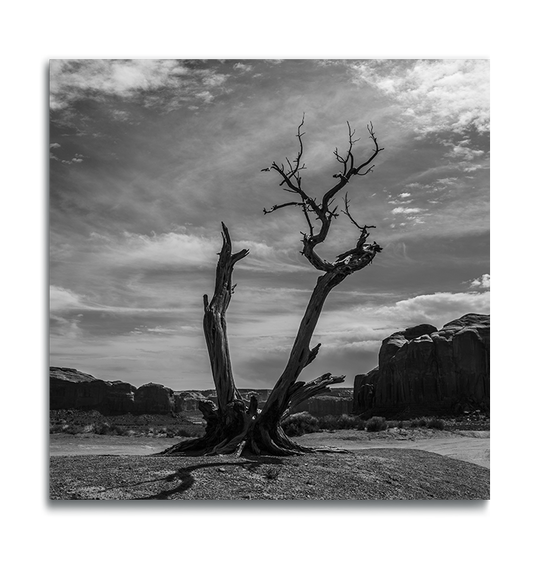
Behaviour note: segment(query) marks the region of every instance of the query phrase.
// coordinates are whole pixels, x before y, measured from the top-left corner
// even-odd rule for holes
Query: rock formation
[[[201,390],[175,391],[160,384],[148,383],[138,388],[128,383],[120,381],[105,381],[72,368],[50,367],[50,409],[96,410],[105,415],[136,414],[175,414],[182,412],[192,416],[200,415],[199,403],[206,400],[216,401],[215,389]],[[331,390],[331,394],[314,398],[300,404],[294,411],[307,411],[316,416],[335,415],[350,413],[352,406],[352,389],[338,388]],[[259,409],[264,405],[271,390],[267,389],[244,389],[239,393],[248,402],[253,394],[257,399]]]
[[[170,388],[157,384],[149,383],[138,388],[128,383],[120,381],[105,381],[71,368],[50,367],[50,409],[54,410],[61,409],[95,410],[105,415],[114,415],[130,413],[139,414],[174,414],[179,412],[181,403]]]
[[[165,414],[176,413],[176,402],[173,390],[160,384],[156,384],[151,382],[140,387],[135,391],[134,412],[138,414]]]
[[[307,400],[298,405],[294,408],[290,408],[291,413],[306,411],[312,415],[319,418],[324,416],[331,415],[337,416],[343,414],[351,414],[353,407],[353,394],[352,389],[337,388],[332,390],[327,395],[314,397]]]
[[[431,325],[424,324],[395,333],[383,341],[379,354],[378,367],[366,374],[355,376],[353,408],[354,413],[361,413],[369,410],[389,412],[410,409],[414,411],[442,411],[457,412],[466,409],[477,409],[488,410],[490,403],[490,315],[468,314],[447,324],[440,330]]]

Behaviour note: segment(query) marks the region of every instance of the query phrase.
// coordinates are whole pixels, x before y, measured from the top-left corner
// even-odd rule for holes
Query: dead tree
[[[356,162],[353,151],[355,142],[354,133],[348,122],[348,150],[344,155],[335,150],[334,155],[340,166],[340,171],[332,176],[338,180],[320,199],[314,198],[303,189],[301,173],[305,168],[303,161],[304,148],[302,128],[304,124],[303,118],[296,135],[299,147],[296,158],[280,164],[275,162],[263,171],[274,172],[281,178],[280,186],[295,199],[263,210],[265,215],[286,207],[298,207],[303,211],[308,230],[302,234],[303,255],[321,274],[311,295],[286,365],[263,408],[259,411],[257,400],[253,396],[247,404],[235,386],[231,365],[225,315],[233,293],[232,274],[235,264],[248,255],[247,249],[233,254],[229,231],[222,222],[222,247],[217,265],[214,294],[210,302],[204,294],[204,330],[217,396],[217,404],[207,401],[201,403],[200,408],[207,423],[205,435],[201,438],[184,441],[166,450],[162,455],[240,453],[245,449],[255,454],[289,455],[310,450],[289,439],[281,428],[280,421],[288,409],[314,396],[329,392],[331,385],[343,382],[345,377],[327,373],[309,382],[299,381],[301,371],[316,358],[321,344],[311,348],[310,342],[328,294],[349,275],[366,267],[382,249],[377,243],[366,243],[372,225],[359,225],[350,213],[348,196],[344,195],[344,207],[341,211],[357,229],[355,246],[337,256],[333,263],[324,259],[316,252],[316,247],[325,241],[333,221],[340,215],[334,203],[340,192],[353,178],[366,175],[374,169],[373,161],[383,149],[379,144],[371,123],[366,127],[373,146],[368,158],[360,164]]]

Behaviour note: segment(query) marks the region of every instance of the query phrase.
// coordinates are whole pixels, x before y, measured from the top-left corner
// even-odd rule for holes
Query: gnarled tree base
[[[284,456],[295,455],[316,451],[316,449],[302,446],[289,439],[282,430],[278,433],[262,435],[260,441],[251,435],[242,436],[238,435],[230,439],[225,437],[222,441],[206,436],[200,438],[188,440],[170,447],[162,452],[154,455],[159,456],[171,456],[188,455],[193,456],[234,454],[238,456],[247,454]]]
[[[254,455],[268,455],[283,456],[302,455],[306,453],[323,452],[349,453],[349,450],[331,447],[309,447],[301,445],[288,438],[280,427],[276,432],[260,432],[259,438],[251,432],[244,436],[238,435],[230,439],[226,438],[219,441],[214,437],[206,436],[199,438],[184,441],[154,455],[159,457],[188,456],[233,455],[239,456]]]
[[[252,402],[248,410],[244,411],[244,403],[240,400],[236,400],[227,410],[232,415],[220,416],[212,402],[206,401],[200,403],[200,408],[207,423],[205,435],[199,438],[186,440],[171,447],[156,455],[160,456],[195,455],[213,455],[250,453],[257,455],[265,454],[282,456],[300,454],[314,450],[300,445],[288,438],[279,424],[274,424],[270,427],[262,424],[257,424],[257,402]]]
[[[319,451],[345,451],[332,448],[312,448],[300,445],[289,438],[283,430],[280,424],[288,405],[294,406],[313,396],[330,392],[329,385],[342,382],[345,376],[333,376],[327,373],[309,382],[297,382],[292,389],[290,403],[283,403],[279,409],[273,408],[266,412],[259,411],[256,397],[252,396],[247,409],[243,399],[237,399],[227,404],[223,413],[210,401],[200,401],[199,408],[206,422],[205,435],[199,438],[186,440],[171,447],[156,455],[161,456],[193,455],[243,454],[287,456]]]

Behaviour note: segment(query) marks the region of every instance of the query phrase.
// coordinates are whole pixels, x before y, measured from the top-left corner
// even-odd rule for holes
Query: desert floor
[[[476,464],[488,468],[490,467],[490,431],[465,430],[452,432],[418,428],[414,429],[404,429],[392,428],[382,432],[371,433],[355,430],[336,430],[332,432],[323,432],[308,434],[293,439],[303,445],[314,447],[328,446],[353,451],[375,448],[403,448],[421,450]],[[50,456],[95,455],[148,455],[160,452],[177,442],[177,438],[155,438],[136,436],[116,436],[85,434],[70,435],[64,434],[50,434]]]

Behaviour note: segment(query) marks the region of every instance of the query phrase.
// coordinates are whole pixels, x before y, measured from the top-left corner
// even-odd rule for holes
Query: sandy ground
[[[103,455],[148,455],[160,452],[172,445],[174,445],[178,440],[174,438],[158,438],[127,436],[113,436],[89,434],[79,434],[75,435],[59,434],[51,434],[49,444],[49,452],[51,456]]]
[[[365,432],[350,430],[339,430],[332,433],[322,433],[308,434],[295,439],[301,444],[312,446],[327,446],[353,450],[376,448],[402,448],[422,450],[473,463],[490,469],[490,431],[464,431],[460,432],[432,431],[399,431],[395,429],[372,436]]]
[[[294,439],[301,444],[311,446],[327,446],[351,450],[364,450],[374,448],[398,448],[422,450],[473,463],[486,468],[490,468],[490,431],[472,431],[454,432],[427,430],[400,430],[396,428],[374,434],[355,430],[341,430],[309,434]],[[147,455],[157,453],[176,443],[177,439],[122,436],[111,436],[87,434],[70,435],[60,434],[50,434],[49,450],[51,456],[102,455]]]

